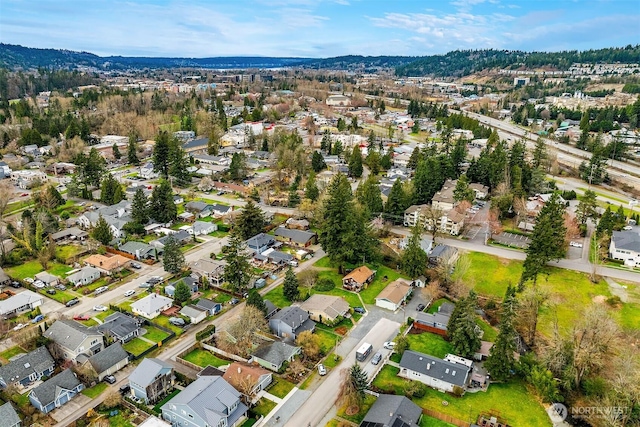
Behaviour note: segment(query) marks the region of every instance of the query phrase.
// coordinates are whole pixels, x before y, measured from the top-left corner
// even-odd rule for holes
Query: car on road
[[[184,319],[177,317],[171,317],[168,322],[175,326],[185,326],[186,323]]]
[[[326,375],[327,371],[324,365],[323,364],[319,364],[317,368],[318,372],[319,375],[322,376]]]
[[[135,269],[141,269],[142,267],[139,263],[133,262],[129,264],[131,265],[130,266]]]
[[[104,377],[104,381],[110,384],[112,384],[116,383],[116,377],[112,375],[108,375]]]
[[[358,307],[354,307],[354,312],[361,314],[365,314],[366,312],[366,310],[362,307],[356,306]]]
[[[571,241],[570,244],[570,246],[578,248],[582,248],[583,246],[583,244],[578,242]]]
[[[144,282],[139,285],[140,288],[150,288],[153,286],[150,283]]]
[[[70,300],[65,304],[67,306],[65,307],[70,307],[79,303],[80,302],[79,299],[75,298]]]
[[[391,341],[387,341],[389,342],[385,342],[383,346],[386,349],[393,350],[395,346],[395,343]]]
[[[94,292],[95,295],[98,295],[107,291],[108,289],[108,287],[106,286],[102,286],[97,288],[96,289]]]
[[[425,304],[424,304],[421,303],[417,305],[416,310],[417,311],[423,311],[425,308]]]
[[[126,297],[127,297],[131,296],[135,294],[135,290],[129,290],[124,293],[125,298]]]
[[[624,226],[623,229],[625,231],[629,231],[633,229],[633,227],[631,226]]]
[[[33,318],[31,322],[33,323],[37,323],[43,320],[44,320],[45,315],[39,314],[41,315],[38,315],[34,318]]]
[[[51,295],[55,295],[56,294],[56,290],[52,288],[48,288],[50,289],[47,289],[46,293]]]
[[[234,305],[238,303],[240,301],[236,298],[232,298],[229,302],[230,305]]]
[[[13,331],[17,331],[22,329],[28,325],[20,323],[15,326],[14,325]]]
[[[81,315],[76,315],[72,318],[75,320],[80,321],[86,321],[90,319],[92,317],[88,314],[83,314]]]
[[[371,360],[371,364],[376,365],[378,365],[382,359],[382,354],[379,352],[377,352],[373,357]]]
[[[94,311],[98,311],[103,312],[108,310],[108,308],[106,306],[102,305],[95,305],[93,308]]]

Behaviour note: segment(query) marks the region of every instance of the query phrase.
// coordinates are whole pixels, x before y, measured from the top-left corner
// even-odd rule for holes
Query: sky
[[[91,52],[98,55],[195,57],[232,56],[327,57],[345,55],[406,55],[413,56],[439,54],[458,49],[482,49],[486,48],[549,51],[618,47],[640,43],[640,0],[188,0],[0,0],[0,42],[31,47],[67,49]]]

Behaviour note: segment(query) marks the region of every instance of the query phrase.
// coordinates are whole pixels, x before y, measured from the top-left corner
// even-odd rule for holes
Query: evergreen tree
[[[185,282],[181,280],[176,285],[174,293],[174,300],[181,304],[187,301],[191,298],[191,292],[188,286]]]
[[[287,206],[290,208],[294,208],[300,204],[300,197],[296,189],[292,188],[290,188],[288,196]]]
[[[170,147],[169,136],[166,131],[160,131],[156,138],[152,158],[153,159],[154,171],[159,173],[163,178],[167,179],[169,174],[170,158]]]
[[[597,196],[595,192],[591,190],[587,189],[583,196],[579,197],[579,202],[576,209],[576,216],[580,224],[586,224],[587,220],[591,219],[595,221],[597,218],[597,213],[596,209],[597,205]]]
[[[326,168],[326,164],[323,157],[320,152],[316,151],[314,151],[312,155],[311,165],[313,170],[313,171],[317,173]]]
[[[356,145],[351,153],[348,164],[349,170],[349,175],[357,178],[361,177],[363,173],[363,169],[362,154],[360,149],[358,145]]]
[[[262,297],[258,291],[254,289],[249,291],[249,295],[246,301],[246,305],[251,305],[257,308],[264,313],[265,317],[267,313],[267,307]]]
[[[607,235],[611,236],[615,226],[615,220],[613,212],[611,210],[610,206],[608,206],[598,222],[597,229],[596,227],[597,235],[600,236]]]
[[[411,235],[407,247],[405,248],[401,258],[402,271],[411,278],[414,279],[424,274],[427,265],[428,257],[424,250],[422,249],[421,244],[422,226],[418,222],[411,230]]]
[[[475,198],[475,192],[469,187],[469,183],[468,179],[466,175],[461,175],[457,181],[456,186],[453,193],[453,197],[456,202],[459,202],[465,200],[471,202],[473,202]]]
[[[113,155],[116,160],[120,160],[122,156],[116,143],[114,143],[112,147],[112,151]]]
[[[532,168],[539,168],[545,166],[548,156],[546,144],[542,138],[538,138],[533,152]]]
[[[370,131],[367,138],[368,149],[370,153],[373,150],[375,142],[375,136],[373,130],[370,130]]]
[[[494,380],[503,381],[509,378],[515,370],[516,366],[516,361],[514,357],[514,353],[517,349],[516,344],[517,333],[515,329],[516,288],[509,286],[501,307],[500,326],[499,332],[495,342],[491,349],[487,360],[485,366]]]
[[[331,153],[332,154],[340,157],[344,150],[342,144],[340,140],[337,140],[333,146]]]
[[[184,255],[180,249],[180,244],[173,236],[169,236],[165,242],[163,258],[163,264],[164,270],[170,273],[175,274],[179,273],[183,269],[185,265],[185,259]]]
[[[383,170],[388,170],[391,168],[392,164],[391,159],[391,154],[389,153],[385,153],[380,159],[380,165]]]
[[[356,196],[361,205],[366,208],[369,218],[370,218],[383,212],[383,203],[378,181],[374,175],[369,175],[366,180],[359,185],[356,191]]]
[[[390,191],[385,208],[385,214],[395,223],[401,223],[404,218],[404,212],[407,207],[406,200],[407,198],[402,183],[400,179],[396,179]]]
[[[354,363],[349,371],[349,380],[356,394],[357,398],[357,402],[363,402],[365,397],[365,391],[367,390],[369,381],[367,375],[358,363]]]
[[[372,150],[370,150],[367,156],[366,161],[367,165],[368,165],[371,172],[371,174],[375,176],[379,174],[381,166],[380,164],[381,160],[380,155],[378,151]]]
[[[315,173],[311,172],[307,180],[305,188],[305,198],[315,201],[319,198],[319,190],[316,183],[315,177]]]
[[[464,138],[459,138],[456,142],[450,156],[451,162],[455,171],[455,176],[459,176],[461,171],[462,164],[465,162],[468,152],[467,146],[467,142]]]
[[[337,128],[339,132],[343,132],[346,128],[346,124],[344,119],[341,117],[339,117],[337,123]]]
[[[262,151],[268,152],[269,150],[269,146],[268,139],[266,135],[266,133],[263,138],[261,150]]]
[[[238,234],[244,241],[264,231],[266,223],[263,212],[260,207],[255,204],[253,200],[249,200],[244,207],[241,213],[236,220],[234,227],[234,232]]]
[[[291,267],[286,270],[283,287],[283,293],[286,299],[292,302],[299,299],[299,283],[297,278]]]
[[[138,165],[140,162],[137,155],[137,140],[136,135],[132,133],[129,137],[128,147],[127,152],[127,159],[129,164],[134,165]]]
[[[188,171],[189,163],[188,157],[176,139],[172,139],[170,146],[170,155],[169,153],[170,161],[169,173],[174,179],[175,185],[182,187],[188,186],[191,182],[191,176]]]
[[[100,201],[107,205],[112,205],[118,203],[124,199],[124,194],[122,190],[122,187],[118,181],[109,173],[107,173],[102,181],[101,190]]]
[[[51,208],[56,208],[65,204],[67,202],[66,201],[54,185],[49,185],[47,188],[47,195],[48,199],[52,202]]]
[[[220,144],[220,140],[222,133],[218,125],[214,125],[211,130],[209,136],[207,143],[207,154],[217,156],[219,152]]]
[[[235,180],[240,180],[245,178],[247,174],[246,158],[244,153],[234,153],[232,157],[231,163],[229,167],[229,175],[230,179]]]
[[[91,232],[91,236],[96,240],[104,245],[108,245],[113,239],[113,234],[109,225],[104,218],[100,215],[96,225]]]
[[[132,206],[131,217],[134,222],[142,225],[146,225],[149,221],[149,201],[142,188],[138,187],[136,191],[132,202]]]
[[[564,213],[564,206],[559,199],[559,195],[555,192],[543,207],[537,217],[537,221],[531,236],[531,241],[526,251],[527,256],[523,265],[523,270],[520,281],[521,287],[527,280],[533,280],[535,285],[537,277],[545,268],[547,263],[552,260],[561,258],[564,254],[564,240],[566,232],[563,215]]]
[[[177,217],[177,208],[173,200],[173,191],[170,184],[167,180],[162,179],[159,184],[153,190],[149,207],[150,216],[155,220],[161,223],[168,223],[175,220]]]
[[[425,204],[431,201],[433,197],[442,187],[445,181],[445,176],[442,170],[441,165],[437,158],[433,157],[429,157],[419,162],[416,171],[414,181],[414,204]]]
[[[467,297],[459,301],[456,305],[458,312],[454,320],[453,312],[449,323],[448,330],[452,345],[455,351],[455,354],[465,358],[472,358],[475,353],[481,346],[481,341],[477,333],[477,328],[475,311],[477,304],[475,293],[471,292]]]
[[[418,164],[422,159],[422,153],[419,147],[415,147],[411,155],[407,164],[407,168],[416,170]]]
[[[224,270],[223,277],[225,281],[229,283],[234,292],[241,293],[247,289],[252,277],[252,268],[247,258],[244,253],[246,246],[243,238],[234,231],[229,236],[228,244],[223,248],[227,265]]]

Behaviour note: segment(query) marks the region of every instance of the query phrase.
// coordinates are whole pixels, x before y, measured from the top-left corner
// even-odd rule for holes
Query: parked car
[[[119,392],[123,395],[129,392],[130,390],[130,385],[128,384],[124,384],[119,388]]]
[[[65,307],[70,307],[79,303],[80,302],[79,299],[75,298],[70,300],[65,304],[67,306]]]
[[[111,375],[108,375],[104,377],[104,381],[110,384],[113,384],[117,381],[115,376]]]
[[[11,285],[14,288],[20,288],[22,286],[19,282],[15,281],[13,281]]]
[[[326,375],[327,371],[324,365],[323,364],[319,364],[317,368],[318,369],[318,373],[321,377],[322,376]]]
[[[633,227],[631,226],[624,226],[623,229],[625,231],[629,231],[633,229]]]
[[[95,311],[98,311],[103,312],[108,310],[108,308],[106,306],[102,305],[97,305],[93,307],[94,312]]]
[[[131,262],[130,265],[132,268],[137,269],[141,269],[142,267],[139,263],[135,262]]]
[[[393,350],[395,346],[395,343],[390,341],[386,342],[385,342],[383,346],[386,349]]]
[[[232,298],[229,302],[230,305],[234,305],[238,303],[239,301],[236,297]]]
[[[357,306],[359,307],[354,307],[354,312],[361,314],[365,314],[366,312],[366,310],[362,307]]]
[[[184,320],[184,319],[177,317],[171,317],[169,320],[170,323],[175,326],[183,326],[187,323]]]
[[[570,246],[578,248],[582,248],[583,246],[583,244],[578,242],[571,241],[570,244]]]
[[[371,360],[371,364],[376,365],[378,365],[382,359],[382,354],[378,352],[373,356],[373,357]]]
[[[45,316],[41,314],[32,319],[32,323],[37,323],[43,320],[44,320]]]
[[[108,287],[106,286],[100,286],[102,287],[98,287],[94,292],[95,295],[98,295],[107,291],[108,289]]]
[[[75,320],[80,321],[86,321],[90,319],[92,317],[88,314],[84,314],[82,315],[76,315],[72,318]]]
[[[27,326],[28,325],[20,323],[15,326],[14,325],[13,331],[17,331],[22,329],[23,328]]]
[[[31,278],[28,277],[23,280],[26,282],[32,284],[34,283],[34,279],[32,278]]]
[[[139,285],[140,288],[149,288],[153,286],[149,283],[145,282]]]
[[[33,282],[34,287],[38,288],[36,289],[41,289],[45,288],[45,284],[42,281],[38,280]]]
[[[51,295],[55,295],[56,294],[56,290],[52,288],[48,288],[50,289],[47,289],[46,293]]]
[[[55,288],[61,291],[65,291],[66,290],[66,286],[65,286],[61,284],[57,285],[56,284]]]
[[[425,304],[420,303],[416,308],[416,311],[423,311],[425,308]]]

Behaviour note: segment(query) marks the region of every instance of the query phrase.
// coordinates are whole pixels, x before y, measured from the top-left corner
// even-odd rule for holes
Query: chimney
[[[427,365],[427,370],[431,370],[430,369],[431,364],[429,362]]]
[[[237,370],[238,374],[240,374],[242,370],[240,366],[238,366]]]

